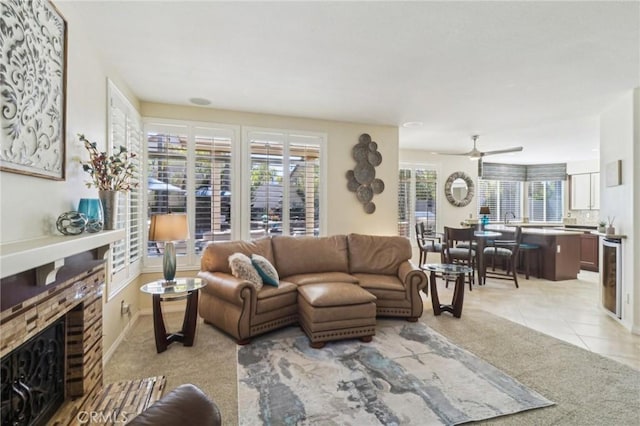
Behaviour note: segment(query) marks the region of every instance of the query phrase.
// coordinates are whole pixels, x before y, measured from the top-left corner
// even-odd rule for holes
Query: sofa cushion
[[[360,273],[368,273],[388,275],[392,275],[397,274],[400,264],[412,257],[412,251],[410,242],[407,238],[399,236],[377,236],[354,234],[349,234],[347,238],[349,250],[349,271],[351,274]]]
[[[298,294],[306,300],[310,305],[316,307],[347,306],[376,301],[376,297],[372,294],[354,284],[342,283],[325,283],[323,284],[311,284],[298,287]]]
[[[398,300],[406,298],[406,291],[404,286],[397,275],[365,274],[363,273],[353,274],[359,280],[359,285],[380,299],[389,299]]]
[[[237,278],[248,281],[255,286],[257,290],[261,289],[263,285],[262,279],[255,268],[253,266],[249,257],[241,253],[233,253],[229,258],[229,263],[232,275]]]
[[[276,269],[281,277],[288,277],[293,275],[323,272],[348,272],[348,258],[346,238],[343,234],[329,237],[301,237],[279,236],[272,238],[273,250]]]
[[[251,262],[254,267],[257,271],[261,278],[264,284],[265,284],[277,287],[278,286],[279,278],[278,274],[274,266],[264,257],[256,254],[251,254]]]
[[[358,280],[352,275],[341,272],[324,272],[322,273],[300,274],[294,275],[284,278],[285,280],[296,284],[300,286],[305,285],[332,282],[342,282],[354,284],[358,284]]]
[[[290,282],[284,281],[280,281],[278,287],[268,286],[264,286],[257,294],[257,300],[256,313],[260,314],[288,307],[297,303],[297,286]]]
[[[215,242],[209,243],[204,252],[201,261],[201,271],[232,273],[228,261],[229,256],[235,253],[242,253],[248,256],[254,253],[265,257],[269,262],[274,263],[270,237],[257,240],[249,241],[233,241]]]

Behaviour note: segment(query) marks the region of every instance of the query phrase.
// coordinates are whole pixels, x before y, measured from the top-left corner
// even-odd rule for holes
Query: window
[[[561,222],[563,217],[564,193],[564,181],[543,181],[541,182],[528,182],[528,210],[530,220],[536,222]]]
[[[522,198],[522,182],[508,181],[488,180],[480,179],[478,186],[478,209],[483,206],[489,206],[491,213],[488,220],[495,221],[503,221],[507,215],[509,219],[514,218],[520,220],[522,216],[521,212]]]
[[[116,217],[117,227],[127,229],[126,239],[112,243],[111,248],[110,267],[111,275],[108,292],[109,299],[140,273],[141,247],[141,225],[140,221],[141,185],[140,179],[141,171],[141,156],[139,155],[131,159],[137,171],[130,181],[137,187],[128,192],[119,192],[118,196]],[[142,129],[140,117],[135,109],[113,83],[108,81],[108,142],[109,150],[115,150],[124,145],[130,152],[141,153],[141,147]]]
[[[425,222],[425,226],[427,230],[435,231],[436,227],[436,211],[437,173],[435,169],[422,166],[401,166],[399,172],[398,205],[398,234],[402,236],[411,237],[416,223],[421,222]]]
[[[233,236],[232,174],[234,170],[233,158],[235,133],[233,128],[165,122],[149,122],[146,127],[147,151],[147,201],[146,218],[148,222],[153,214],[186,213],[188,217],[191,240],[176,244],[176,253],[179,265],[198,265],[198,258],[207,242],[212,241],[231,240]],[[163,243],[149,241],[147,247],[147,258],[150,265],[158,264],[163,252]]]
[[[206,123],[190,123],[171,120],[148,119],[145,126],[146,140],[146,208],[143,214],[147,222],[146,231],[152,214],[175,213],[187,213],[191,239],[176,244],[178,267],[199,268],[201,253],[208,242],[255,238],[267,235],[320,235],[322,227],[322,160],[326,138],[321,134],[263,129],[249,129],[244,132],[244,144],[240,146],[239,127]],[[163,242],[147,241],[146,266],[160,266],[164,248]],[[245,154],[239,156],[240,147]]]
[[[250,239],[268,235],[321,235],[321,189],[320,185],[321,161],[325,138],[321,135],[293,132],[252,129],[246,132],[245,138],[249,157],[248,171],[250,175],[248,195],[248,229]]]

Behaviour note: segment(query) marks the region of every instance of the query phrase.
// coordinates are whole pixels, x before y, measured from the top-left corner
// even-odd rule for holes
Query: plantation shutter
[[[196,242],[195,253],[200,255],[207,242],[231,240],[232,232],[232,215],[234,214],[232,204],[231,179],[234,172],[232,161],[232,134],[228,130],[200,127],[196,127],[194,131],[195,145],[195,238]]]
[[[152,215],[157,214],[180,213],[187,213],[187,130],[186,126],[152,125],[147,128],[147,221],[149,222]],[[164,243],[160,242],[148,241],[147,257],[162,257],[164,249]],[[187,254],[186,242],[180,242],[175,245],[177,256],[183,256]],[[144,232],[149,232],[147,227]]]
[[[125,239],[112,243],[111,248],[111,277],[108,292],[109,299],[139,274],[141,264],[140,209],[142,185],[140,180],[141,170],[142,147],[141,146],[142,130],[141,118],[135,109],[113,83],[108,81],[108,144],[110,153],[118,152],[122,145],[130,152],[137,155],[129,160],[134,166],[134,172],[130,182],[134,188],[127,192],[118,192],[117,197],[116,226],[127,230]]]
[[[398,235],[408,237],[411,235],[411,217],[413,214],[411,199],[411,184],[412,170],[408,168],[399,168],[399,175],[398,200]]]
[[[289,135],[289,188],[288,195],[289,235],[306,235],[311,236],[319,234],[319,212],[320,196],[319,191],[320,169],[320,157],[321,153],[320,138],[311,136]]]
[[[415,223],[421,222],[425,222],[425,229],[429,232],[435,232],[436,226],[436,201],[437,179],[436,171],[428,169],[415,169]]]
[[[283,234],[283,222],[282,220],[284,200],[283,161],[285,147],[283,134],[275,133],[251,132],[249,136],[250,166],[250,238],[254,239],[262,237],[268,234]]]

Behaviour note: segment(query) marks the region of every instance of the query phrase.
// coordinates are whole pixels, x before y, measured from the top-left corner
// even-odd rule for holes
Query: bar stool
[[[526,243],[521,243],[519,254],[521,260],[524,255],[525,276],[528,281],[530,274],[530,260],[531,256],[536,255],[536,268],[537,266],[536,276],[540,279],[541,275],[540,246],[536,244]]]

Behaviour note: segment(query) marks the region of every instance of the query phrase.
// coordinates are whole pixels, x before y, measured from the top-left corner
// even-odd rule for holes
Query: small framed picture
[[[608,187],[617,186],[622,184],[621,177],[621,166],[622,160],[615,160],[617,161],[610,162],[606,164],[605,174],[606,180],[606,186]]]

